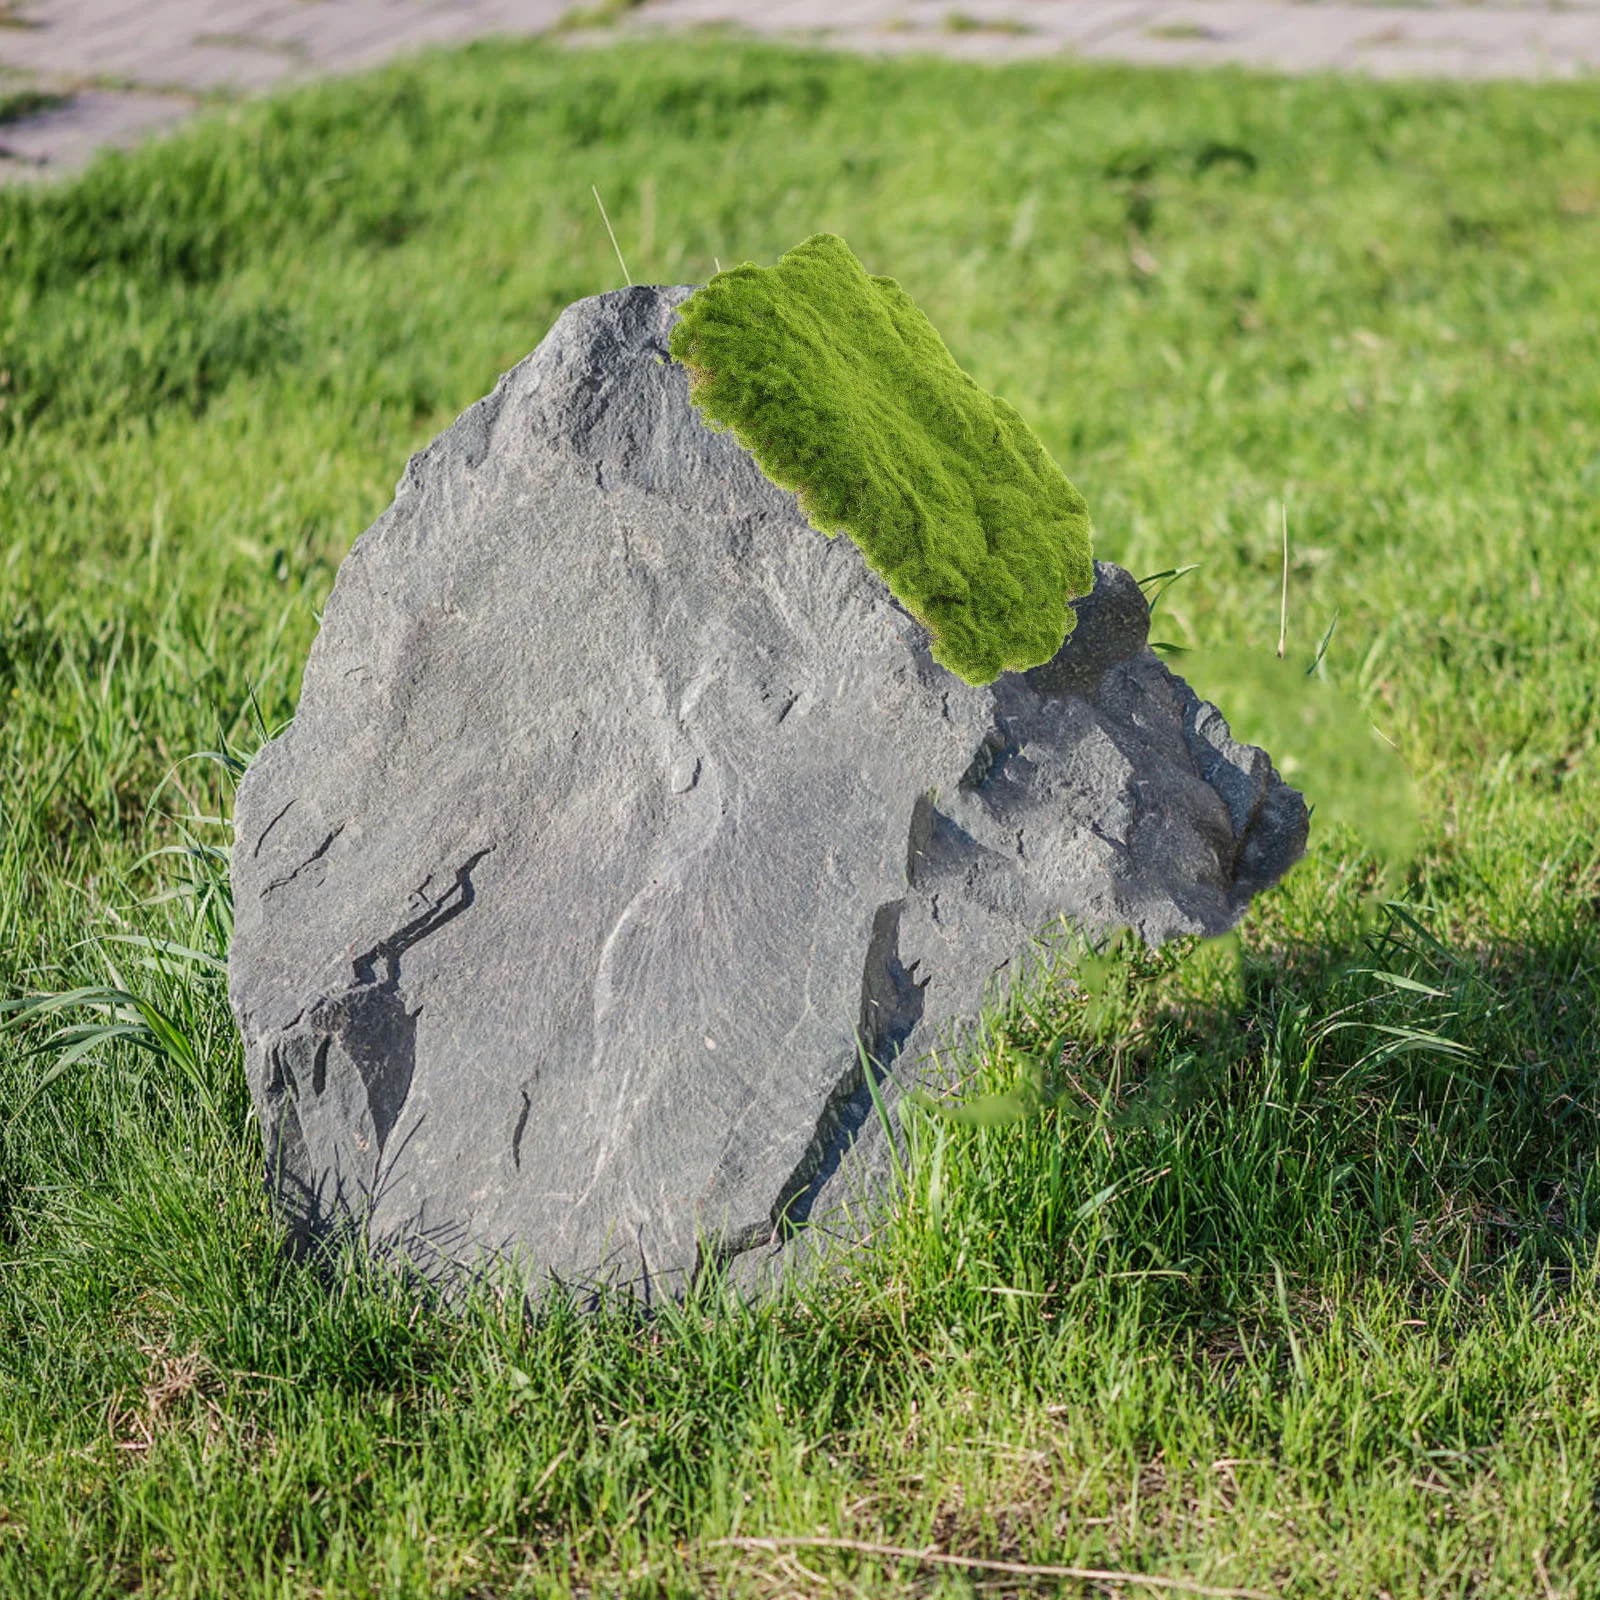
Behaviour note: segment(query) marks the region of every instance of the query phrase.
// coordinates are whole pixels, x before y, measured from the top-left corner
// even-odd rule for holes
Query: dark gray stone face
[[[574,303],[532,355],[407,467],[392,507],[354,544],[328,601],[292,727],[258,754],[237,793],[231,994],[269,1154],[268,1180],[303,1238],[359,1220],[375,1247],[399,1245],[439,1268],[517,1254],[531,1286],[614,1282],[647,1297],[678,1291],[700,1264],[735,1257],[748,1278],[804,1255],[843,1196],[875,1192],[886,1153],[860,1062],[874,1062],[888,1103],[1011,985],[1039,934],[1063,916],[1093,931],[1128,923],[1147,941],[1223,931],[1304,852],[1303,801],[1148,649],[1144,595],[1126,572],[1102,562],[1061,655],[1047,665],[973,688],[932,661],[924,629],[899,606],[850,539],[819,534],[731,437],[703,426],[666,343],[686,287],[626,289]]]

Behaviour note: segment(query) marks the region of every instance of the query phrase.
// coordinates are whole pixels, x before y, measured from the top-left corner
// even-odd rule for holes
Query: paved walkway
[[[1378,0],[635,0],[608,0],[612,23],[574,12],[570,0],[0,0],[0,181],[71,172],[104,145],[127,145],[173,125],[209,100],[262,92],[314,76],[359,71],[416,49],[490,35],[524,35],[555,30],[573,47],[596,46],[622,34],[718,22],[829,47],[880,52],[927,49],[970,58],[1007,59],[1057,54],[1168,65],[1232,62],[1295,71],[1334,69],[1383,75],[1569,77],[1600,71],[1600,0],[1493,0],[1487,4]],[[8,101],[26,90],[61,97],[54,105],[13,115]]]

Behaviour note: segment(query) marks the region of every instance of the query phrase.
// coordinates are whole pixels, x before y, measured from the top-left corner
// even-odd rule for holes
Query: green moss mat
[[[820,232],[785,254],[771,270],[748,262],[719,274],[682,307],[669,344],[674,357],[691,368],[691,396],[714,427],[731,429],[770,480],[799,492],[800,507],[821,532],[849,532],[898,600],[934,632],[933,658],[975,685],[1054,657],[1074,622],[1068,600],[1093,588],[1089,517],[1085,503],[1012,405],[983,391],[956,363],[930,322],[893,277],[869,275],[841,237]]]

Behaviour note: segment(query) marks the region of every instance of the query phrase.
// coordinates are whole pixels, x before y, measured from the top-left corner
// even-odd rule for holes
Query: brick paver
[[[1293,71],[1327,70],[1454,77],[1570,77],[1600,71],[1600,0],[1494,0],[1488,4],[1328,0],[645,0],[611,26],[566,28],[560,36],[574,48],[596,47],[624,34],[718,22],[829,47],[883,53],[930,50],[970,59],[1006,60],[1057,54],[1168,65],[1236,63]],[[0,179],[47,177],[76,169],[103,145],[126,145],[176,124],[207,98],[256,94],[315,76],[362,70],[417,49],[491,35],[526,35],[554,29],[572,0],[0,0],[0,90],[36,86],[71,96],[66,106],[0,125]]]

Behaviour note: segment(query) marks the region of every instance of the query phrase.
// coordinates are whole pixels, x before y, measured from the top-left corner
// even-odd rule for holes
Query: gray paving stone
[[[427,48],[465,43],[486,32],[477,18],[441,13],[408,21],[402,26],[392,25],[337,49],[318,54],[318,61],[327,71],[337,73],[362,71]]]
[[[1067,44],[1075,47],[1096,40],[1121,28],[1139,27],[1161,12],[1162,7],[1151,0],[1049,0],[1026,8],[1025,18]],[[931,5],[925,8],[931,15],[939,13],[939,7]]]
[[[169,59],[167,83],[202,90],[226,90],[238,95],[260,92],[288,83],[306,71],[308,65],[293,54],[259,43],[226,41],[215,35],[200,34],[174,52]]]
[[[1039,8],[1035,5],[1018,4],[1016,0],[961,0],[960,4],[940,3],[936,0],[915,0],[910,4],[904,3],[888,8],[892,14],[897,14],[916,26],[942,30],[946,17],[956,10],[964,18],[999,30],[1011,23],[1043,34],[1051,31],[1035,13]]]
[[[1379,0],[647,0],[612,29],[565,33],[560,42],[571,48],[597,48],[618,37],[720,22],[760,36],[883,54],[931,51],[971,60],[1024,59],[1067,51],[1082,57],[1174,66],[1238,63],[1281,71],[1342,70],[1385,76],[1568,78],[1600,70],[1600,0],[1417,0],[1398,6]],[[35,26],[0,29],[0,69],[60,83],[115,79],[136,88],[255,94],[321,74],[360,71],[414,51],[489,35],[526,35],[548,31],[571,7],[571,0],[24,0],[17,14]],[[123,142],[143,128],[166,126],[182,112],[182,102],[135,93],[108,97],[101,95],[3,132],[9,144],[41,153],[42,168],[20,160],[0,162],[0,176],[71,171],[101,143]],[[978,31],[950,31],[945,22],[953,10],[990,26]],[[1033,30],[1020,34],[999,30],[1008,19]]]
[[[1078,47],[1084,56],[1161,65],[1217,65],[1232,62],[1254,65],[1276,65],[1309,71],[1334,66],[1349,56],[1352,40],[1368,24],[1349,7],[1318,17],[1284,16],[1285,7],[1232,8],[1219,5],[1155,7],[1142,17],[1106,31]]]
[[[1265,21],[1250,33],[1223,33],[1219,59],[1237,60],[1252,65],[1274,65],[1290,71],[1314,71],[1355,64],[1353,53],[1357,40],[1373,30],[1373,21],[1363,8],[1347,7],[1318,12],[1306,7],[1307,14],[1282,14],[1274,21]]]
[[[571,8],[570,0],[481,0],[476,9],[485,19],[486,27],[492,31],[526,33],[546,31]]]
[[[862,19],[840,0],[776,0],[770,4],[755,6],[735,0],[658,0],[657,4],[643,7],[631,21],[637,24],[648,23],[653,26],[730,21],[759,34],[827,28],[844,28]]]
[[[349,49],[404,30],[428,14],[410,11],[399,17],[391,14],[392,9],[369,5],[341,6],[321,4],[286,8],[256,28],[260,36],[302,51],[308,61],[327,67]]]
[[[185,121],[193,107],[181,99],[143,94],[88,91],[76,95],[70,105],[0,127],[0,181],[48,178],[79,167],[102,148],[130,146]]]
[[[557,0],[442,0],[426,3],[344,6],[325,4],[308,5],[301,0],[293,6],[277,8],[279,13],[256,29],[261,36],[297,48],[316,69],[332,73],[361,70],[423,48],[464,43],[470,39],[498,33],[531,34],[547,31],[570,6]]]
[[[83,15],[89,8],[80,6],[78,16],[51,20],[37,29],[0,29],[0,63],[68,76],[121,75],[144,84],[172,83],[176,55],[189,46],[195,35],[224,27],[229,7],[216,7],[217,21],[206,20],[213,8],[189,3],[166,3],[140,8],[108,7],[104,16]]]
[[[816,41],[823,48],[883,56],[934,54],[955,59],[997,62],[1038,58],[1062,53],[1061,41],[1048,35],[1012,35],[996,33],[959,33],[943,39],[926,31],[887,31],[882,29],[832,30]]]
[[[1075,53],[1106,38],[1125,33],[1137,36],[1144,27],[1161,16],[1163,8],[1147,0],[1106,0],[1102,3],[1074,4],[1068,1],[1058,4],[1010,8],[1043,35],[1051,38],[1061,49]],[[932,33],[942,35],[943,8],[936,4],[922,4],[907,13]]]

